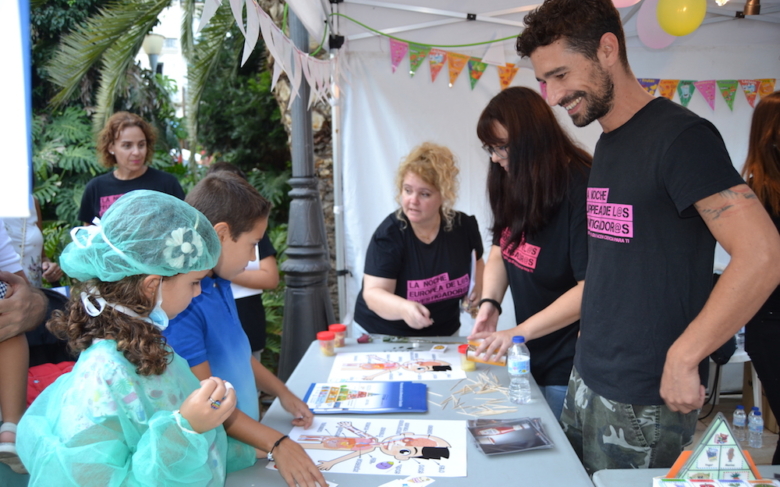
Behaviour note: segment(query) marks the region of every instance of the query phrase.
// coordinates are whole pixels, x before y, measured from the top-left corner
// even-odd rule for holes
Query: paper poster
[[[461,54],[449,52],[447,56],[447,61],[449,72],[449,87],[452,87],[455,81],[461,72],[467,64],[469,60],[469,56]]]
[[[681,105],[687,107],[695,91],[694,81],[690,80],[683,80],[678,83],[677,90]]]
[[[731,110],[733,111],[733,106],[735,95],[737,88],[738,84],[737,80],[717,80],[717,85],[724,99]]]
[[[759,84],[758,91],[759,97],[763,98],[764,97],[774,92],[775,88],[775,84],[776,80],[774,79],[759,79]]]
[[[662,79],[659,85],[660,91],[660,95],[670,100],[672,100],[676,89],[679,82],[679,80],[666,80]]]
[[[447,52],[436,48],[432,48],[428,54],[431,74],[431,79],[433,83],[443,67],[447,59]]]
[[[661,79],[643,78],[638,78],[638,81],[643,88],[650,94],[653,96],[655,96],[657,90]]]
[[[758,91],[759,81],[757,80],[739,79],[739,84],[742,88],[747,100],[751,107],[755,107],[755,101]]]
[[[472,57],[468,61],[468,66],[470,78],[471,89],[473,90],[475,86],[481,77],[485,70],[488,64],[481,62],[480,58]]]
[[[511,63],[508,63],[504,66],[500,66],[497,68],[498,70],[500,85],[502,90],[510,86],[519,69],[520,68]]]
[[[410,70],[410,76],[413,77],[416,71],[421,65],[427,57],[430,50],[430,47],[412,43],[409,46]]]
[[[698,81],[694,82],[694,85],[699,92],[700,92],[707,102],[713,111],[715,108],[716,86],[716,80],[707,80],[705,81]]]
[[[722,413],[718,413],[699,441],[689,458],[678,473],[673,475],[686,479],[694,480],[698,479],[739,481],[744,480],[755,480],[757,476],[744,454],[739,444],[735,439],[725,417]]]
[[[309,428],[294,427],[288,437],[301,445],[319,468],[327,472],[357,474],[444,477],[467,477],[467,433],[465,421],[414,419],[389,419],[373,417],[325,417],[315,416],[313,425]]]
[[[327,382],[368,381],[372,380],[383,381],[457,380],[466,378],[466,374],[460,367],[460,357],[454,346],[443,352],[423,351],[400,351],[348,353],[341,353],[337,354]]]
[[[407,54],[409,47],[407,43],[390,38],[391,59],[392,67],[392,72],[395,73],[396,69]]]

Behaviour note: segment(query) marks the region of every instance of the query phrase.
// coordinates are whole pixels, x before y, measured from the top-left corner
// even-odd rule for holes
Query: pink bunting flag
[[[690,80],[683,80],[678,83],[677,90],[681,105],[687,107],[695,91],[694,81]]]
[[[468,60],[468,64],[470,79],[471,89],[473,90],[475,86],[481,77],[485,70],[488,64],[481,62],[480,58],[472,57]]]
[[[759,81],[755,80],[739,79],[739,83],[742,88],[747,100],[751,107],[755,107],[755,100],[758,93]]]
[[[546,100],[547,100],[547,86],[545,82],[541,81],[539,82],[540,88],[540,93],[542,97]]]
[[[519,67],[514,66],[516,64],[508,63],[504,66],[497,66],[499,77],[500,85],[502,90],[510,86],[512,81],[519,70]]]
[[[467,55],[449,52],[447,56],[447,60],[449,72],[449,87],[451,88],[457,78],[468,62],[470,57]]]
[[[758,93],[761,98],[763,98],[768,95],[774,92],[776,79],[761,79],[757,81],[761,82],[760,83],[758,89]]]
[[[733,106],[735,95],[737,88],[738,84],[737,80],[717,80],[717,85],[723,97],[732,112],[733,110]]]
[[[391,54],[392,72],[395,73],[397,67],[407,54],[409,47],[407,43],[390,38],[390,42]]]
[[[702,95],[705,99],[713,111],[715,108],[716,80],[707,80],[705,81],[697,81],[693,83],[696,88]]]
[[[654,97],[658,87],[661,79],[638,78],[637,80],[644,89],[650,94]]]
[[[436,77],[444,66],[444,65],[447,60],[447,52],[439,49],[432,48],[428,54],[429,60],[431,75],[432,82],[435,82]]]
[[[413,77],[416,71],[420,66],[428,55],[431,48],[427,46],[411,43],[413,44],[409,44],[410,70],[410,76]]]

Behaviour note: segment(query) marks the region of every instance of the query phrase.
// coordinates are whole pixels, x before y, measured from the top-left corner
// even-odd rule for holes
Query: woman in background
[[[747,158],[743,168],[742,174],[748,184],[765,207],[776,226],[780,229],[780,90],[767,96],[763,97],[755,109],[752,120]],[[771,409],[776,416],[780,413],[780,354],[777,349],[780,339],[780,286],[770,296],[762,307],[745,327],[745,348],[761,381]],[[780,438],[772,459],[772,465],[780,465]]]
[[[486,267],[481,305],[470,339],[485,339],[475,353],[502,356],[511,345],[513,336],[525,336],[531,355],[531,372],[556,417],[560,417],[572,367],[579,327],[580,308],[587,262],[586,191],[591,157],[570,140],[558,123],[551,109],[540,95],[527,87],[510,87],[494,97],[481,114],[476,131],[491,159],[488,177],[488,191],[493,217],[493,242]],[[496,332],[500,305],[508,286],[512,291],[517,327]]]
[[[451,151],[445,147],[427,142],[412,150],[398,169],[396,181],[400,208],[388,216],[379,226],[372,237],[366,256],[363,287],[357,299],[354,318],[355,322],[370,333],[400,336],[443,336],[456,334],[460,327],[461,301],[465,299],[467,307],[473,307],[481,294],[481,280],[484,264],[482,260],[483,246],[476,218],[454,210],[453,206],[457,198],[457,176],[459,171]],[[469,293],[471,280],[476,284]]]

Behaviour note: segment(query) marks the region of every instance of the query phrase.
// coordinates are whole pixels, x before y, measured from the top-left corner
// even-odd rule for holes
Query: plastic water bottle
[[[735,410],[733,414],[733,419],[732,423],[733,427],[733,434],[736,441],[744,442],[747,438],[747,419],[745,411],[743,405],[738,405]]]
[[[749,430],[750,421],[751,422],[755,416],[755,413],[760,410],[757,406],[753,406],[747,416],[747,425]]]
[[[508,352],[507,359],[507,367],[510,378],[509,397],[511,402],[519,404],[525,404],[530,402],[531,398],[531,391],[529,379],[530,375],[530,352],[525,344],[525,340],[523,336],[514,336],[512,345]]]
[[[762,439],[764,424],[762,416],[760,410],[755,412],[755,415],[749,424],[749,441],[748,443],[751,448],[762,448],[763,444]]]

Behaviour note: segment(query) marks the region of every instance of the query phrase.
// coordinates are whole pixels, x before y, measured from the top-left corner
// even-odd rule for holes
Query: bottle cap
[[[525,340],[524,336],[514,336],[512,340],[514,344],[515,343],[524,343],[525,341]]]
[[[740,409],[744,410],[744,409],[743,405],[739,404],[741,405],[737,405],[736,408],[736,409]]]
[[[317,339],[320,340],[334,340],[335,338],[335,333],[331,331],[322,331],[317,333]]]
[[[756,411],[755,414],[755,416],[761,416],[761,412],[760,411]]]

